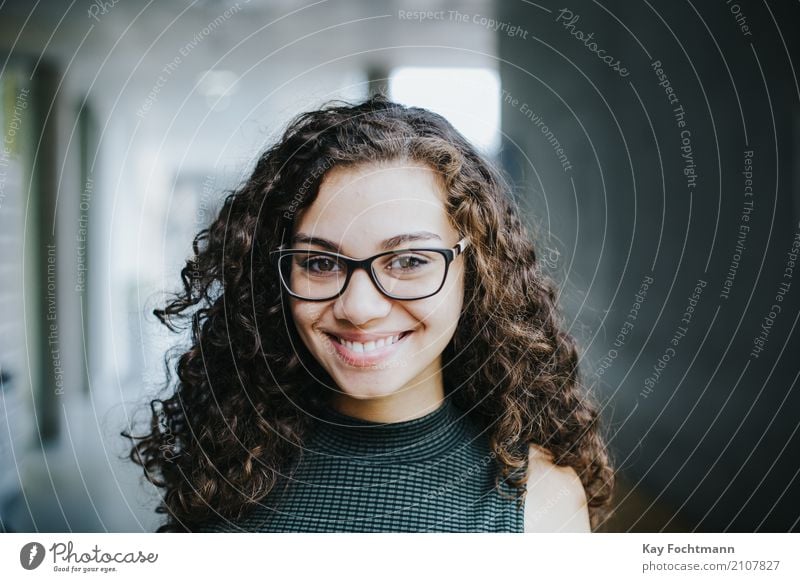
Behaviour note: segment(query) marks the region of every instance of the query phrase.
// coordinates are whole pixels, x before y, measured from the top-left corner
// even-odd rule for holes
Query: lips
[[[414,332],[410,330],[389,335],[362,335],[362,341],[358,341],[324,331],[338,355],[347,363],[359,367],[369,366],[389,357],[408,336]]]
[[[411,332],[401,332],[403,333],[362,341],[357,341],[348,339],[337,335],[329,334],[333,339],[346,347],[351,351],[358,353],[368,353],[378,349],[396,344]]]

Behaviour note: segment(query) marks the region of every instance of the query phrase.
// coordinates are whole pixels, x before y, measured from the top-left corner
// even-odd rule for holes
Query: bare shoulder
[[[529,451],[527,493],[525,501],[525,532],[591,532],[586,496],[581,480],[573,468],[554,465],[552,455],[545,449],[536,445],[531,445]]]

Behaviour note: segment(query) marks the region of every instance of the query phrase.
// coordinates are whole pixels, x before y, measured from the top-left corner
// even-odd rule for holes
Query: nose
[[[352,275],[346,289],[334,302],[334,316],[338,319],[345,319],[357,326],[363,325],[371,320],[387,317],[392,307],[392,300],[384,295],[376,288],[369,275],[364,269],[356,269]]]

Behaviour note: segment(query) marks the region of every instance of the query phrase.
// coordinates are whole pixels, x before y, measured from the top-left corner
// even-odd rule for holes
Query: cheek
[[[439,303],[439,309],[442,313],[442,316],[451,319],[458,319],[463,306],[465,291],[463,270],[459,269],[452,273],[452,280],[449,276]]]
[[[448,276],[446,283],[439,293],[427,299],[420,301],[413,309],[412,314],[429,328],[435,328],[440,332],[450,326],[455,327],[461,313],[465,293],[462,272],[451,272]]]
[[[463,307],[464,295],[465,291],[463,281],[463,274],[460,273],[458,278],[454,282],[453,286],[445,297],[445,302],[439,306],[442,312],[441,317],[446,320],[443,325],[453,328],[450,330],[454,333],[461,315]]]
[[[422,323],[430,334],[432,341],[438,342],[450,337],[455,330],[457,326],[461,311],[461,298],[456,293],[445,296],[435,296],[431,302],[416,307],[412,314],[416,320]]]
[[[319,318],[320,314],[320,309],[312,304],[293,301],[290,306],[290,310],[295,326],[302,337],[306,338],[312,332],[311,327]]]

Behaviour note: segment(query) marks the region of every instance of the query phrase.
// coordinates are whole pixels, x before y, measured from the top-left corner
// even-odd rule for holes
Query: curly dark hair
[[[446,207],[455,229],[470,240],[473,250],[465,255],[465,308],[454,336],[443,355],[443,374],[449,397],[486,428],[499,471],[524,497],[528,443],[547,448],[557,465],[574,467],[585,488],[593,529],[608,517],[614,478],[600,424],[597,405],[580,383],[576,343],[563,329],[557,306],[556,286],[540,269],[536,251],[502,174],[442,117],[424,109],[401,106],[379,95],[358,104],[336,102],[296,117],[278,142],[260,156],[247,182],[227,196],[213,223],[198,233],[193,242],[194,255],[181,270],[182,290],[154,314],[172,331],[191,326],[191,346],[174,361],[167,353],[167,395],[150,401],[149,433],[142,436],[121,433],[133,442],[129,458],[143,467],[146,479],[165,492],[157,511],[169,517],[157,531],[187,531],[213,517],[239,519],[270,492],[302,446],[311,422],[306,410],[321,405],[330,391],[319,390],[312,378],[330,378],[299,339],[268,252],[284,242],[297,214],[314,201],[321,182],[331,167],[400,160],[421,162],[437,172],[447,195]],[[177,372],[177,382],[172,382],[171,365]]]

